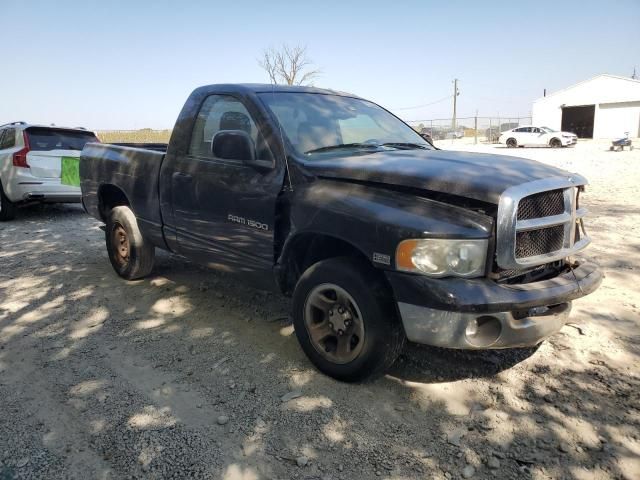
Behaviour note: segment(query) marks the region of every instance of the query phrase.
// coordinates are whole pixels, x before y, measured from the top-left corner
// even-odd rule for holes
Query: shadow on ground
[[[27,209],[15,223],[0,224],[0,399],[4,409],[0,416],[0,476],[115,478],[126,476],[153,478],[180,477],[238,479],[277,478],[457,478],[473,471],[474,478],[632,478],[640,459],[638,370],[623,370],[603,353],[610,347],[637,369],[637,358],[621,343],[610,345],[603,338],[597,352],[587,350],[578,329],[568,328],[539,348],[497,352],[457,352],[411,345],[384,378],[358,385],[341,384],[314,371],[298,347],[287,319],[288,301],[244,286],[229,276],[217,274],[170,255],[160,253],[156,270],[148,279],[128,283],[116,277],[107,260],[99,224],[83,215],[78,207],[46,206]],[[604,313],[595,311],[585,314],[587,324]]]

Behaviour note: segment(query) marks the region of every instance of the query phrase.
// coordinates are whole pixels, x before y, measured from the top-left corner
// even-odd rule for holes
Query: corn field
[[[96,133],[101,142],[106,143],[168,143],[172,130],[168,129],[164,130],[140,129],[142,130],[113,130],[97,131]]]

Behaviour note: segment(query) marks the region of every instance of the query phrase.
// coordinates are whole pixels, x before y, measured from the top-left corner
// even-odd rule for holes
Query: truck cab
[[[316,88],[267,85],[213,85],[195,89],[183,107],[167,148],[88,144],[82,152],[80,167],[83,202],[88,212],[106,223],[106,245],[113,268],[125,279],[141,278],[151,272],[155,247],[168,250],[291,297],[296,336],[308,357],[322,372],[346,381],[358,380],[389,368],[407,340],[442,347],[468,349],[505,348],[536,345],[560,329],[568,319],[572,301],[595,290],[603,277],[595,264],[575,256],[589,244],[581,198],[587,182],[582,176],[520,158],[438,150],[386,109],[354,95]]]

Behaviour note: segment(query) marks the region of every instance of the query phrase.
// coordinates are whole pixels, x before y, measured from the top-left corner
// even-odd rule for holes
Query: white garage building
[[[533,124],[576,133],[581,138],[606,138],[610,139],[623,137],[627,131],[630,137],[640,137],[640,80],[606,74],[602,74],[546,96],[535,101],[532,110]]]

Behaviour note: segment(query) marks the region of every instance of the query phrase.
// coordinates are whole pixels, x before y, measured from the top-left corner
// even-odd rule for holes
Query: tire
[[[558,148],[562,147],[562,143],[560,139],[556,138],[552,138],[549,144],[552,148]]]
[[[15,219],[17,209],[16,205],[7,198],[5,194],[1,184],[0,185],[0,221],[7,221]]]
[[[155,247],[143,237],[134,214],[128,206],[118,206],[110,210],[105,231],[105,239],[110,261],[114,269],[119,276],[128,280],[133,280],[145,277],[152,271],[155,257]]]
[[[402,350],[406,338],[388,289],[378,276],[378,272],[365,262],[351,257],[339,257],[318,262],[307,269],[298,280],[293,297],[293,316],[296,335],[305,354],[320,371],[338,380],[350,382],[358,381],[381,374],[393,364]]]
[[[518,146],[517,142],[515,138],[509,138],[508,140],[507,138],[506,144],[508,148],[514,148]]]

